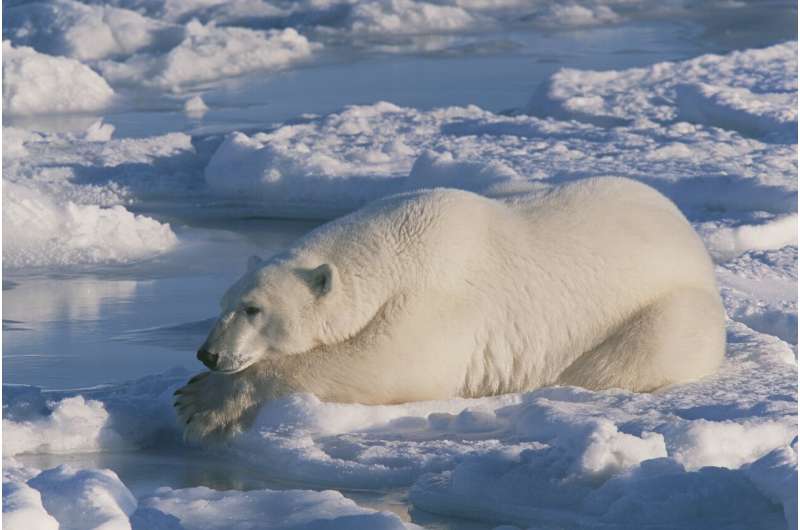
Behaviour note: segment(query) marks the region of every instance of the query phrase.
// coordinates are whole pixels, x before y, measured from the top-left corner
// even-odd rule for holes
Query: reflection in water
[[[98,279],[79,279],[55,280],[48,279],[25,282],[3,292],[4,317],[21,323],[30,322],[40,323],[66,320],[77,321],[96,320],[112,306],[121,303],[133,297],[138,285],[144,282],[130,281],[114,281]]]
[[[170,450],[59,455],[22,455],[15,457],[23,465],[40,469],[46,469],[65,464],[81,468],[91,468],[112,469],[132,492],[135,496],[140,497],[150,494],[159,487],[184,488],[203,486],[217,490],[236,490],[243,491],[259,489],[283,490],[290,489],[322,490],[327,488],[312,485],[271,480],[251,466],[246,466],[233,460],[218,459],[209,453],[185,448],[175,448]],[[393,512],[406,521],[412,521],[433,530],[487,530],[495,525],[441,517],[418,510],[409,511],[407,493],[403,488],[383,491],[339,491],[365,508]]]
[[[204,337],[207,323],[217,312],[217,300],[233,277],[223,275],[202,275],[183,278],[165,278],[137,281],[78,278],[74,279],[37,279],[21,282],[17,288],[5,292],[6,323],[3,338],[4,382],[31,384],[52,388],[72,388],[125,380],[161,372],[176,366],[182,366],[190,370],[199,370],[193,351]]]
[[[3,301],[5,306],[3,330],[4,383],[32,384],[49,388],[74,388],[128,380],[165,371],[176,366],[200,372],[194,352],[204,339],[219,311],[218,302],[222,294],[243,273],[247,256],[257,253],[266,257],[279,251],[319,223],[307,221],[280,221],[265,219],[245,219],[227,222],[226,230],[220,230],[221,220],[194,218],[201,228],[182,228],[181,233],[182,244],[173,253],[158,259],[111,270],[97,269],[90,275],[29,276],[19,273],[4,281]]]

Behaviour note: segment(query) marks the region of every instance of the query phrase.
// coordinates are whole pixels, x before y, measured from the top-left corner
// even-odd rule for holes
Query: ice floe
[[[38,189],[10,182],[4,182],[3,215],[4,239],[3,251],[4,266],[12,268],[16,267],[67,266],[79,264],[90,264],[134,261],[150,257],[168,250],[175,246],[177,239],[170,226],[145,216],[133,214],[120,205],[105,207],[89,204],[81,204],[70,201],[64,203]]]
[[[122,62],[104,61],[97,65],[103,76],[113,84],[130,85],[141,85],[179,92],[184,89],[207,82],[258,72],[276,71],[305,60],[319,47],[292,28],[277,30],[261,31],[231,27],[218,27],[212,24],[204,25],[196,20],[186,24],[184,39],[167,53],[141,54],[135,55]]]
[[[106,5],[91,5],[71,0],[57,0],[50,2],[34,2],[8,6],[4,20],[4,35],[16,44],[30,46],[42,53],[65,56],[84,61],[126,56],[150,47],[162,47],[176,44],[182,33],[179,27],[144,16],[132,10]]]
[[[676,386],[656,394],[637,394],[620,391],[595,392],[565,387],[497,397],[376,407],[325,403],[310,395],[291,396],[266,405],[253,428],[227,446],[211,449],[214,458],[238,459],[274,478],[347,489],[412,485],[411,503],[433,512],[521,524],[548,524],[632,526],[656,520],[684,527],[701,524],[718,529],[737,521],[755,528],[775,528],[796,508],[796,498],[785,495],[773,485],[789,482],[796,473],[793,440],[796,436],[794,351],[789,345],[733,321],[729,328],[730,349],[721,373],[698,383]],[[30,409],[27,420],[6,419],[8,433],[25,423],[49,429],[43,418],[58,413],[84,418],[89,412],[119,435],[142,446],[164,442],[164,432],[173,432],[171,444],[181,436],[168,409],[171,391],[187,376],[165,374],[118,386],[80,392],[103,407],[76,407],[74,392],[41,394],[32,389],[7,394],[5,401],[12,407]],[[175,494],[167,490],[154,493],[158,501],[146,501],[173,516],[190,517],[184,503],[193,498],[203,499],[203,504],[253,502],[239,493],[224,494],[201,490]],[[106,438],[104,450],[114,450],[118,439]],[[49,451],[53,448],[39,446],[31,451]],[[97,445],[77,450],[98,450]]]
[[[511,395],[384,406],[325,403],[310,395],[293,395],[265,404],[252,428],[224,446],[185,448],[172,408],[172,392],[190,376],[180,370],[83,390],[45,390],[34,386],[3,385],[4,517],[7,528],[187,530],[222,528],[401,528],[408,526],[395,515],[360,507],[337,492],[312,489],[409,488],[409,502],[420,510],[522,526],[642,528],[655,521],[676,528],[797,528],[797,122],[796,41],[765,48],[606,72],[561,69],[544,84],[524,111],[498,114],[473,106],[422,110],[383,102],[229,132],[116,138],[114,127],[89,117],[85,131],[59,134],[5,127],[3,150],[4,268],[73,267],[145,260],[181,247],[174,230],[155,213],[134,213],[149,200],[170,207],[214,208],[218,216],[240,217],[244,211],[277,216],[331,218],[388,193],[430,186],[454,186],[505,199],[587,176],[620,175],[648,182],[672,198],[687,215],[711,250],[729,322],[727,357],[718,375],[651,394],[555,387]],[[82,112],[112,105],[115,86],[190,93],[179,97],[184,113],[198,115],[207,109],[198,88],[234,76],[275,72],[310,61],[331,42],[343,38],[387,50],[399,36],[480,32],[503,21],[549,29],[610,24],[685,8],[670,2],[579,2],[543,5],[514,0],[238,2],[167,0],[117,0],[112,6],[63,1],[7,6],[3,109],[10,114]],[[33,455],[123,451],[167,447],[196,452],[220,462],[236,462],[305,490],[217,491],[204,488],[158,488],[136,497],[112,471],[62,466],[42,471],[12,459]],[[50,311],[73,311],[68,303],[85,296],[73,319],[96,319],[103,293],[82,292],[63,302],[44,292]],[[112,288],[134,290],[132,281]]]
[[[797,130],[797,65],[797,42],[789,42],[767,48],[734,52],[727,55],[705,55],[683,62],[655,64],[649,67],[615,71],[594,71],[563,69],[553,75],[537,93],[529,104],[528,112],[566,119],[575,119],[603,125],[636,123],[643,120],[665,123],[680,121],[705,124],[739,131],[745,134],[796,141]]]
[[[3,207],[4,244],[3,249],[4,267],[10,268],[129,262],[148,258],[173,248],[178,241],[170,226],[143,215],[134,214],[125,207],[128,201],[124,183],[96,181],[93,177],[98,168],[134,167],[131,177],[146,189],[149,185],[142,179],[148,172],[140,169],[161,157],[166,157],[192,149],[188,136],[176,134],[158,138],[111,140],[113,126],[96,121],[84,133],[46,136],[5,128],[4,135],[12,140],[8,149],[4,144]],[[158,168],[153,166],[148,173],[157,174]]]
[[[256,134],[230,133],[217,150],[204,171],[210,190],[227,197],[258,201],[264,208],[283,215],[306,215],[322,204],[345,212],[381,195],[417,187],[447,185],[499,196],[532,190],[567,180],[595,175],[619,175],[645,181],[670,196],[687,214],[707,217],[716,210],[715,218],[733,215],[741,224],[742,212],[761,211],[771,214],[752,223],[757,229],[733,228],[723,223],[705,228],[722,232],[714,239],[721,252],[740,249],[743,243],[766,245],[746,235],[754,231],[773,234],[771,245],[788,244],[796,205],[796,179],[795,148],[790,144],[776,144],[742,136],[737,132],[687,123],[635,125],[607,128],[593,124],[527,116],[501,116],[472,106],[420,111],[380,102],[370,106],[350,107],[341,112]]]
[[[96,110],[108,107],[113,101],[114,91],[102,77],[85,65],[76,60],[64,57],[56,57],[37,52],[32,48],[24,46],[15,47],[8,41],[3,41],[3,111],[9,115],[19,115],[78,112]]]
[[[336,491],[287,490],[283,491],[261,490],[241,492],[221,492],[202,487],[175,490],[170,488],[161,488],[141,501],[138,512],[132,518],[133,528],[143,530],[246,530],[256,528],[267,530],[296,528],[321,529],[401,530],[420,527],[404,524],[397,515],[362,508]]]

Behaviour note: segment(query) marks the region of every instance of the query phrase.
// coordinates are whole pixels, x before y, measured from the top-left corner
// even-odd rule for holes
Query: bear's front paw
[[[252,415],[255,403],[253,399],[251,386],[242,378],[234,374],[221,374],[210,372],[205,372],[192,377],[187,384],[175,392],[175,407],[179,418],[184,427],[184,438],[192,440],[223,440],[241,431]]]

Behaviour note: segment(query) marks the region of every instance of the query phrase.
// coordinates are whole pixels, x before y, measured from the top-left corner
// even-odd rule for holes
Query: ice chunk
[[[720,226],[712,221],[698,225],[698,230],[712,254],[717,258],[724,260],[744,253],[751,250],[764,250],[779,249],[790,245],[797,246],[798,219],[796,214],[789,214],[768,219],[758,224],[742,224],[738,226]]]
[[[112,124],[105,123],[101,120],[98,120],[88,127],[84,134],[84,139],[91,142],[105,142],[111,139],[115,128]]]
[[[186,24],[184,39],[167,53],[139,54],[123,62],[105,61],[99,64],[100,72],[113,83],[150,86],[180,92],[185,88],[204,83],[251,73],[276,71],[306,60],[320,47],[293,29],[261,31],[232,27],[218,27],[213,24],[204,25],[196,20]]]
[[[699,419],[670,428],[668,437],[671,456],[690,470],[711,466],[737,469],[744,464],[755,461],[773,449],[787,444],[796,434],[796,425],[789,421],[758,421],[742,422],[724,421],[720,422]]]
[[[130,446],[109,426],[109,415],[102,403],[79,396],[73,396],[52,404],[52,409],[48,415],[17,419],[8,419],[4,410],[3,427],[3,454],[10,456],[27,453],[59,453],[92,452],[102,450],[123,449]]]
[[[733,52],[727,55],[705,55],[683,62],[659,63],[649,67],[606,72],[563,69],[555,74],[542,86],[529,105],[529,111],[535,114],[577,119],[604,125],[621,125],[644,119],[659,122],[687,121],[736,130],[748,135],[765,136],[781,140],[796,141],[797,115],[797,88],[796,75],[786,75],[797,70],[797,42],[788,42],[767,48]]]
[[[793,444],[778,448],[765,455],[745,468],[745,473],[761,492],[773,500],[782,504],[786,520],[790,530],[797,530],[798,514],[797,450],[797,437]]]
[[[358,2],[354,3],[349,22],[351,29],[356,32],[381,34],[434,33],[461,31],[474,28],[481,23],[481,17],[457,6],[450,6],[412,0],[372,0],[367,2]]]
[[[796,345],[798,340],[797,270],[797,246],[791,245],[777,250],[763,251],[749,251],[733,259],[720,264],[717,268],[721,286],[721,292],[729,318],[740,322],[757,331],[775,336],[784,341]]]
[[[42,54],[29,47],[13,47],[9,41],[3,41],[3,111],[10,115],[21,115],[77,112],[97,110],[109,106],[113,100],[114,92],[103,78],[88,67],[73,59]]]
[[[741,220],[740,211],[765,211],[783,217],[796,211],[795,149],[789,145],[762,142],[731,132],[686,123],[621,127],[611,130],[594,125],[525,116],[499,116],[474,107],[447,108],[424,111],[382,103],[366,106],[354,106],[328,116],[300,121],[263,133],[231,133],[218,148],[205,169],[206,182],[213,193],[253,203],[276,215],[326,215],[335,206],[337,214],[354,209],[367,201],[389,193],[421,187],[442,185],[473,190],[496,197],[549,187],[565,180],[601,175],[625,176],[649,183],[673,199],[684,212],[709,218],[707,211]],[[789,227],[776,227],[777,244],[788,240]],[[747,250],[735,245],[735,252]]]
[[[59,530],[59,522],[47,512],[42,504],[41,495],[37,490],[30,487],[24,482],[3,481],[3,527],[7,530],[26,530],[30,529],[45,530]]]
[[[117,56],[127,56],[149,46],[170,47],[179,41],[182,33],[181,28],[143,16],[135,11],[104,5],[89,5],[71,0],[56,0],[49,2],[36,2],[9,6],[4,19],[3,34],[17,45],[28,45],[40,52],[52,55],[63,55],[83,61],[87,61]]]
[[[610,24],[620,22],[622,18],[607,5],[579,5],[575,3],[554,3],[536,11],[528,18],[538,25],[557,28],[568,27],[585,27]]]
[[[58,520],[60,530],[131,530],[129,515],[135,511],[137,502],[135,498],[112,470],[86,469],[76,469],[65,465],[42,472],[27,483],[41,493],[43,504],[47,511]]]
[[[153,495],[142,500],[138,511],[132,519],[134,530],[148,530],[181,528],[187,530],[232,530],[296,528],[387,530],[398,530],[418,527],[404,524],[396,515],[362,508],[336,491],[312,491],[290,490],[215,491],[204,487],[185,489],[160,488]]]
[[[208,111],[208,107],[200,96],[194,96],[184,102],[184,111],[188,116],[193,117],[201,117]]]
[[[78,204],[72,201],[60,202],[40,190],[13,182],[4,181],[3,210],[4,243],[3,248],[4,267],[57,266],[70,266],[89,263],[130,262],[148,258],[171,249],[177,244],[177,238],[168,224],[162,224],[149,217],[133,214],[120,205],[105,207],[88,204]]]

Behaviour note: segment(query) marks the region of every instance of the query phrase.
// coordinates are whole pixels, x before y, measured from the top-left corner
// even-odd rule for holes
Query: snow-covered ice
[[[528,393],[487,398],[377,407],[323,403],[310,395],[293,396],[265,405],[254,427],[228,446],[213,451],[214,458],[238,459],[282,480],[349,489],[412,486],[410,500],[416,506],[434,512],[522,524],[601,525],[633,525],[665,520],[678,527],[722,527],[738,521],[750,528],[776,528],[796,507],[796,497],[783,494],[777,484],[790,483],[796,476],[796,418],[794,349],[787,343],[732,321],[729,327],[730,350],[725,365],[716,377],[653,394],[636,394],[620,391],[592,392],[575,388],[551,388]],[[181,436],[168,410],[171,393],[186,377],[167,374],[124,385],[84,392],[90,401],[51,392],[52,403],[32,389],[5,396],[7,405],[28,408],[38,400],[40,408],[21,420],[7,419],[3,429],[14,434],[23,428],[40,438],[53,435],[56,422],[79,425],[93,412],[95,422],[110,430],[105,437],[89,437],[79,451],[114,450],[122,437],[145,448],[169,431],[176,440]],[[29,452],[62,450],[58,448],[29,446]],[[681,494],[663,497],[664,488]]]
[[[516,0],[315,0],[311,1],[59,0],[5,5],[3,106],[10,117],[29,117],[3,127],[3,265],[14,319],[4,321],[4,333],[34,336],[31,357],[61,346],[73,353],[70,335],[35,343],[36,330],[69,321],[88,331],[114,311],[177,270],[194,270],[198,259],[217,264],[274,236],[241,229],[252,218],[330,219],[386,194],[431,186],[457,187],[504,199],[589,176],[620,175],[647,182],[674,200],[710,248],[727,314],[728,351],[718,375],[651,394],[558,387],[502,396],[381,406],[327,403],[302,393],[264,405],[252,429],[221,447],[186,446],[172,410],[172,394],[191,374],[178,368],[132,380],[69,390],[17,384],[4,336],[3,441],[3,516],[7,528],[177,530],[225,528],[413,528],[395,513],[354,502],[353,490],[396,491],[414,511],[534,528],[797,528],[797,41],[773,40],[765,47],[687,55],[688,46],[665,60],[633,67],[562,68],[524,89],[525,97],[508,103],[504,112],[472,105],[452,105],[444,92],[432,107],[400,105],[378,93],[321,114],[301,114],[277,124],[257,118],[257,105],[282,107],[291,101],[228,100],[227,84],[296,75],[300,68],[337,68],[349,61],[383,61],[386,55],[433,54],[446,70],[451,56],[517,54],[514,38],[527,31],[570,30],[602,40],[632,22],[752,15],[761,8],[740,2],[617,1],[527,2]],[[190,455],[204,462],[246,469],[283,485],[209,489],[204,482],[130,484],[103,463],[56,465],[86,455],[152,454],[162,451]],[[115,330],[114,341],[133,341],[144,355],[148,343],[200,341],[212,315],[196,310],[190,322],[168,318],[157,327]],[[182,124],[154,129],[126,127],[126,120],[163,111]],[[229,121],[205,121],[232,106],[239,106]],[[65,285],[57,291],[34,279],[52,276]],[[535,61],[562,60],[562,55],[536,55]],[[53,128],[40,117],[60,116]],[[60,369],[79,364],[61,360]]]
[[[58,520],[60,530],[86,530],[91,529],[126,530],[130,528],[129,517],[136,509],[137,501],[113,471],[86,469],[78,470],[65,465],[43,471],[26,483],[40,492],[45,509]]]
[[[99,64],[100,71],[112,84],[127,85],[140,85],[171,90],[177,92],[189,87],[220,79],[259,72],[280,70],[308,58],[320,46],[311,42],[292,28],[263,32],[240,28],[224,28],[193,21],[186,25],[184,39],[166,54],[138,54],[122,62],[104,61]]]
[[[148,47],[169,44],[169,41],[180,37],[180,29],[173,25],[144,16],[133,10],[103,5],[89,5],[73,0],[58,0],[51,2],[34,2],[8,6],[4,23],[4,34],[18,44],[30,46],[43,53],[70,57],[83,61],[130,55]]]
[[[33,48],[22,46],[15,47],[8,41],[3,41],[3,109],[6,114],[36,114],[93,111],[109,106],[113,102],[114,91],[103,78],[87,66],[76,60],[63,57],[56,57],[37,52]]]
[[[112,140],[113,126],[95,121],[81,134],[43,135],[5,128],[4,137],[12,143],[4,152],[3,226],[4,230],[3,260],[6,267],[57,266],[135,261],[156,255],[175,247],[177,239],[170,226],[143,215],[137,215],[126,209],[128,193],[123,182],[94,182],[93,176],[98,170],[123,175],[127,172],[120,167],[130,167],[141,189],[153,188],[152,184],[145,181],[145,174],[158,175],[158,167],[136,171],[137,165],[152,165],[156,160],[192,151],[189,136],[176,134],[139,140],[130,139]]]
[[[193,96],[187,100],[184,104],[184,111],[188,116],[200,118],[207,112],[209,108],[200,96]]]
[[[364,509],[335,491],[281,491],[261,490],[242,492],[222,492],[203,487],[178,490],[159,488],[153,495],[142,500],[139,511],[132,517],[133,529],[150,530],[233,530],[295,528],[321,529],[328,528],[346,528],[356,530],[400,530],[418,528],[414,525],[406,525],[394,514]]]
[[[55,197],[49,196],[38,189],[7,181],[4,186],[3,224],[5,231],[3,251],[5,266],[12,267],[48,266],[117,262],[126,262],[149,257],[172,248],[177,242],[176,236],[169,226],[148,217],[131,213],[121,205],[105,207],[92,204],[81,204],[70,201],[62,203]]]
[[[45,510],[42,504],[41,495],[37,490],[23,482],[9,482],[3,481],[3,517],[6,528],[12,529],[35,528],[42,530],[59,530],[59,522]]]
[[[667,123],[682,121],[701,123],[761,136],[797,139],[797,78],[786,73],[797,71],[797,42],[788,42],[768,48],[736,52],[723,56],[709,54],[683,62],[655,64],[649,67],[618,71],[598,72],[563,69],[553,76],[530,101],[529,112],[604,124],[634,123],[643,120]]]

